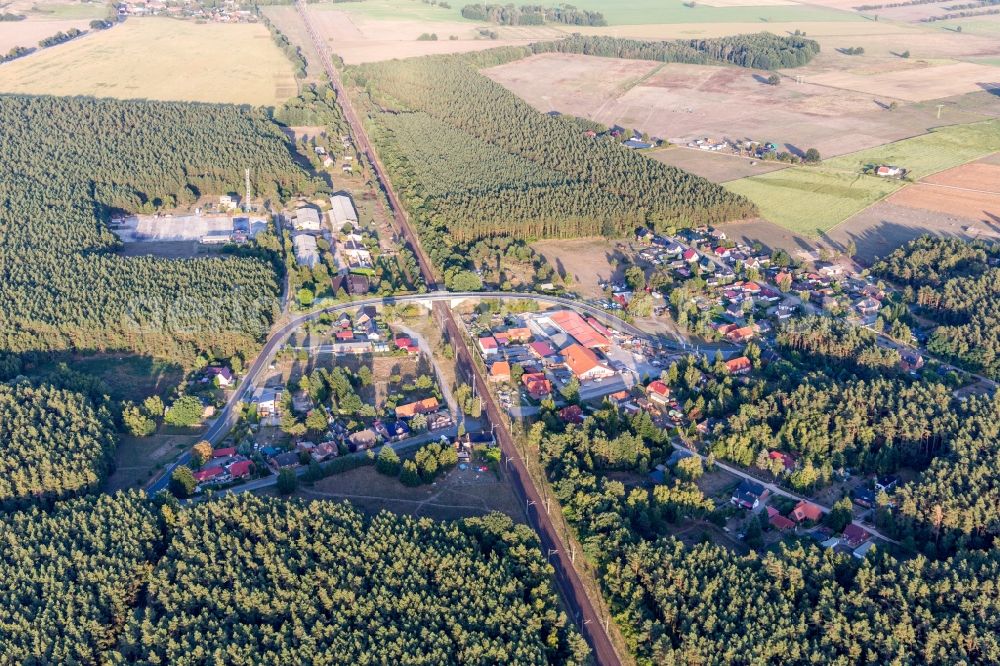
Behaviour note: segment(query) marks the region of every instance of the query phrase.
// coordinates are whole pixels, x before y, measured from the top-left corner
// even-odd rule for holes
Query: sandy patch
[[[598,284],[599,280],[621,279],[625,256],[623,246],[619,243],[599,238],[583,238],[570,240],[554,239],[539,241],[531,244],[532,248],[543,256],[560,277],[567,278],[567,287],[587,298],[602,296],[603,291]],[[614,268],[611,264],[616,261]]]

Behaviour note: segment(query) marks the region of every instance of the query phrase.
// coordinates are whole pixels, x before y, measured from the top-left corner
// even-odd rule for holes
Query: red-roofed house
[[[776,529],[781,530],[787,530],[795,527],[795,523],[782,515],[774,507],[768,506],[767,511],[770,524]]]
[[[698,260],[699,256],[698,252],[691,248],[686,249],[682,256],[685,261],[690,262],[694,262]]]
[[[251,473],[253,468],[253,463],[248,460],[239,461],[230,464],[227,470],[232,478],[237,479],[248,477]]]
[[[439,407],[439,403],[436,397],[431,397],[424,399],[395,407],[395,414],[397,418],[409,418],[419,414],[428,414],[436,411]]]
[[[735,375],[748,373],[751,369],[751,363],[748,357],[744,356],[741,356],[730,360],[725,363],[727,371],[731,374]]]
[[[735,344],[746,342],[750,340],[754,337],[755,331],[752,326],[745,326],[731,331],[726,334],[726,339]]]
[[[498,349],[498,341],[492,336],[485,336],[478,339],[478,344],[481,350],[484,355],[492,355],[497,353]]]
[[[509,363],[505,361],[497,361],[491,365],[489,378],[491,382],[501,383],[510,382],[511,378],[511,368]]]
[[[225,470],[221,467],[215,466],[196,471],[193,475],[196,481],[200,484],[213,479],[223,474]]]
[[[522,376],[522,382],[533,399],[539,400],[546,397],[551,394],[552,390],[551,382],[545,377],[544,373],[527,373]]]
[[[795,460],[791,455],[778,451],[772,451],[768,454],[770,459],[775,460],[780,460],[786,472],[792,472],[795,468]]]
[[[528,347],[532,354],[539,359],[543,359],[555,354],[555,351],[548,342],[541,341],[529,343]]]
[[[582,409],[577,405],[570,405],[558,411],[559,416],[564,422],[574,424],[582,424],[584,420]]]
[[[871,534],[863,528],[852,523],[845,527],[842,536],[845,544],[852,548],[856,548],[866,541],[871,538]]]
[[[213,450],[212,455],[213,458],[223,458],[233,456],[236,454],[236,447],[227,447]]]
[[[790,514],[793,520],[800,522],[806,521],[819,522],[823,516],[822,510],[815,504],[803,500],[796,505]]]
[[[419,352],[419,348],[413,339],[406,335],[399,335],[395,337],[394,342],[396,348],[404,350],[412,354]]]
[[[655,380],[649,384],[646,388],[647,395],[650,401],[663,405],[667,404],[670,400],[671,390],[665,383],[659,380]]]
[[[611,368],[601,362],[593,351],[579,344],[574,344],[563,350],[564,361],[568,369],[582,382],[601,378],[612,377],[615,373]]]

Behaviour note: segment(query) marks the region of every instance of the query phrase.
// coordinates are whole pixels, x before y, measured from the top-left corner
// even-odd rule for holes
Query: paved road
[[[807,501],[819,507],[825,512],[829,513],[833,509],[804,496],[786,490],[774,484],[762,480],[738,468],[720,461],[716,460],[715,465],[738,477],[753,481],[763,486],[773,494],[779,495],[799,501]],[[899,545],[898,541],[885,535],[872,526],[859,520],[852,520],[853,524],[864,529],[874,536],[885,541]],[[675,449],[691,453],[704,460],[704,455],[690,449],[674,440],[672,444]]]

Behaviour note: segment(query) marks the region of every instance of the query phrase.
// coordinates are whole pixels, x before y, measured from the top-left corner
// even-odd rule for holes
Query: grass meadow
[[[1000,119],[941,128],[923,135],[827,160],[816,166],[801,166],[729,182],[725,187],[754,201],[765,218],[794,232],[809,236],[817,236],[904,186],[907,182],[863,175],[861,171],[867,164],[890,164],[909,169],[908,177],[914,180],[963,164],[1000,150]]]
[[[165,18],[138,18],[99,33],[92,34],[0,66],[0,92],[34,94],[71,95],[248,104],[265,106],[276,105],[298,93],[291,64],[273,42],[266,28],[259,24],[202,24]]]

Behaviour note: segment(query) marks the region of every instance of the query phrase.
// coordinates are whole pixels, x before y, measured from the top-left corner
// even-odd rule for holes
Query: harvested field
[[[323,70],[322,59],[313,41],[309,36],[304,23],[295,7],[288,5],[270,5],[259,8],[262,12],[292,43],[300,48],[303,56],[306,60],[307,78],[311,81],[320,80],[323,76]]]
[[[541,39],[557,38],[566,34],[559,29],[547,27],[509,27],[489,26],[491,30],[498,32],[500,39],[492,40],[479,34],[478,28],[484,25],[465,20],[457,13],[409,1],[374,0],[360,3],[314,4],[309,6],[313,21],[322,38],[327,40],[332,51],[351,64],[436,54],[460,53],[510,45],[521,45]],[[421,41],[417,38],[424,33],[438,35],[437,41]]]
[[[992,95],[984,91],[940,101],[947,106],[939,121],[935,103],[905,104],[891,113],[871,95],[788,80],[778,87],[763,83],[768,73],[733,67],[654,63],[568,54],[544,54],[484,70],[486,75],[511,90],[543,112],[555,110],[605,123],[634,128],[683,144],[696,137],[745,138],[776,142],[783,150],[800,154],[814,146],[824,156],[833,156],[869,148],[922,133],[935,125],[972,122],[1000,114],[1000,106]]]
[[[1000,89],[1000,69],[989,65],[969,63],[953,63],[953,64],[917,66],[902,70],[868,75],[849,72],[832,72],[807,77],[810,83],[855,91],[880,97],[914,101],[922,101],[984,90]]]
[[[975,191],[963,188],[917,183],[903,189],[889,197],[888,202],[896,205],[936,212],[979,221],[995,223],[1000,222],[1000,191]]]
[[[968,164],[934,174],[923,179],[922,183],[927,183],[971,190],[980,190],[996,194],[1000,192],[1000,164],[995,164],[984,159],[978,162]],[[986,159],[995,160],[1000,153],[996,153]]]
[[[858,261],[869,264],[876,258],[887,254],[911,240],[925,234],[966,238],[986,238],[1000,241],[1000,225],[962,217],[949,212],[942,212],[897,205],[893,202],[895,195],[889,199],[871,206],[829,231],[823,238],[835,247],[844,248],[851,241],[855,241]]]
[[[162,18],[133,19],[108,30],[0,66],[0,91],[33,94],[74,95],[268,105],[275,105],[298,93],[290,62],[273,42],[266,28],[260,24],[199,24]]]
[[[74,28],[88,31],[90,19],[33,20],[30,18],[23,21],[13,22],[0,22],[0,54],[6,54],[15,47],[36,47],[40,40],[54,35],[59,32],[65,32]],[[10,11],[8,7],[2,11]]]
[[[787,164],[771,161],[756,161],[736,156],[679,147],[652,151],[644,153],[649,157],[706,178],[713,182],[720,183],[788,168]]]

